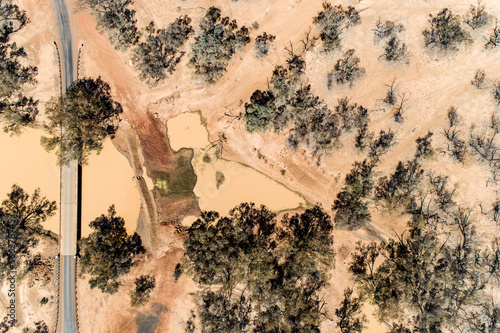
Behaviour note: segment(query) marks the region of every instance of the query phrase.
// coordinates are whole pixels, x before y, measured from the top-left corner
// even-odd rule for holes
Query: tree
[[[39,242],[35,236],[41,232],[42,228],[41,223],[54,214],[56,207],[56,201],[50,201],[40,195],[40,190],[36,189],[31,197],[21,188],[17,185],[13,185],[11,192],[7,194],[8,198],[1,203],[0,210],[0,281],[3,281],[7,274],[11,271],[16,271],[24,262],[30,258],[30,250]]]
[[[410,203],[412,199],[411,195],[420,183],[424,175],[424,171],[421,167],[417,159],[413,159],[404,163],[400,161],[397,166],[395,171],[389,178],[385,176],[380,178],[374,192],[375,199],[384,201],[389,207],[394,208],[400,205],[407,207]]]
[[[465,157],[467,153],[467,144],[464,140],[459,137],[459,130],[457,130],[458,118],[459,120],[457,111],[454,107],[450,107],[448,111],[448,117],[449,123],[448,128],[444,129],[444,134],[448,141],[447,145],[447,149],[451,154],[454,159],[462,163],[465,161]]]
[[[102,215],[88,224],[94,230],[87,238],[83,238],[80,242],[80,248],[83,254],[80,260],[81,274],[89,274],[90,278],[89,283],[92,288],[98,287],[103,293],[113,294],[117,292],[120,284],[118,279],[129,272],[132,267],[136,265],[135,255],[145,252],[140,236],[136,233],[131,236],[127,235],[123,218],[116,216],[114,205],[109,207],[107,215]]]
[[[210,7],[207,11],[205,17],[201,18],[200,27],[201,31],[195,38],[195,42],[191,46],[192,51],[190,63],[195,69],[195,74],[204,80],[209,83],[214,83],[223,76],[223,73],[232,57],[236,52],[245,47],[250,41],[248,29],[244,26],[239,29],[236,20],[230,21],[229,17],[222,17],[220,8],[215,7]]]
[[[456,49],[457,44],[461,43],[470,42],[471,40],[470,34],[462,28],[460,17],[456,15],[446,8],[445,8],[438,13],[434,17],[431,13],[428,20],[430,24],[430,28],[427,28],[422,32],[424,36],[426,46],[435,46],[443,50],[452,50]]]
[[[364,328],[364,324],[366,321],[366,315],[362,314],[362,305],[361,301],[359,297],[352,297],[353,290],[347,287],[344,291],[344,298],[341,303],[340,307],[335,310],[335,313],[338,319],[337,321],[337,325],[340,329],[342,333],[361,333]]]
[[[406,57],[407,55],[407,50],[406,45],[405,43],[401,43],[397,36],[392,36],[387,42],[385,48],[384,47],[385,52],[381,57],[388,61],[397,61],[402,59]]]
[[[5,120],[4,131],[19,134],[23,126],[33,126],[38,112],[38,101],[24,95],[20,90],[27,84],[32,84],[36,83],[35,77],[38,71],[36,66],[26,65],[27,54],[22,46],[20,49],[14,42],[10,42],[11,35],[25,27],[29,20],[25,12],[16,5],[8,1],[0,1],[0,113]]]
[[[419,157],[427,158],[432,156],[434,152],[431,145],[431,138],[433,134],[432,132],[428,131],[428,132],[424,137],[420,137],[416,139],[417,146],[417,150],[415,156],[416,159],[421,158]]]
[[[274,114],[275,107],[274,103],[275,99],[274,94],[270,91],[263,91],[257,90],[251,95],[250,103],[246,103],[245,106],[244,122],[245,122],[247,131],[251,133],[255,131],[265,132],[268,128],[273,118]]]
[[[381,156],[387,152],[393,145],[393,141],[396,134],[391,130],[387,131],[381,130],[379,133],[379,137],[370,143],[370,150],[368,154],[369,158],[375,163],[379,162]]]
[[[365,72],[364,68],[359,67],[359,63],[360,59],[354,55],[355,51],[354,49],[350,49],[343,54],[343,55],[336,63],[333,71],[328,74],[328,86],[330,90],[334,78],[338,85],[339,84],[344,84],[349,83],[349,85],[352,85],[354,79],[358,78],[360,76]]]
[[[333,238],[331,234],[333,226],[328,216],[318,207],[314,207],[301,214],[285,215],[278,226],[274,213],[262,205],[259,209],[252,203],[243,203],[231,210],[228,216],[220,218],[217,212],[202,212],[201,217],[188,230],[188,235],[185,241],[186,254],[176,269],[176,277],[185,272],[204,288],[198,294],[198,316],[202,331],[233,332],[251,331],[260,332],[276,332],[276,328],[286,332],[318,332],[318,328],[325,314],[320,292],[326,285],[329,270],[333,264]]]
[[[121,49],[125,50],[138,43],[140,36],[140,34],[136,26],[135,10],[131,9],[133,2],[132,0],[78,0],[80,7],[90,9],[91,13],[96,19],[98,29],[101,33],[105,31],[110,35],[107,36],[116,49]]]
[[[350,6],[345,8],[340,5],[334,6],[327,2],[323,2],[323,9],[312,21],[318,26],[321,31],[320,37],[323,42],[323,48],[327,51],[332,51],[341,47],[340,34],[351,26],[359,24],[361,20],[359,13],[354,7]]]
[[[372,161],[365,160],[362,162],[355,162],[353,168],[350,173],[346,175],[344,188],[337,195],[332,208],[335,214],[334,219],[337,228],[344,228],[348,230],[355,230],[365,226],[371,221],[371,215],[368,208],[368,205],[365,199],[370,193],[373,187],[372,174],[372,170],[375,165]]]
[[[140,72],[140,79],[153,86],[167,77],[167,73],[172,74],[175,70],[176,66],[182,59],[184,52],[180,50],[194,30],[190,24],[191,20],[188,16],[182,16],[178,18],[165,29],[156,29],[153,21],[146,29],[147,34],[146,41],[139,44],[134,50],[133,60],[135,64],[135,68]]]
[[[350,100],[347,96],[343,98],[337,100],[338,105],[334,108],[337,115],[338,115],[341,121],[341,126],[344,130],[349,131],[355,127],[360,128],[363,124],[368,122],[368,110],[362,106],[358,106],[356,103],[350,104]]]
[[[269,50],[272,46],[272,42],[275,40],[276,36],[271,34],[267,34],[265,31],[263,34],[256,37],[254,46],[256,53],[256,57],[260,59],[266,58]]]
[[[130,296],[131,300],[131,307],[139,307],[146,304],[149,300],[151,291],[156,287],[155,279],[153,275],[142,275],[135,280],[135,288],[132,292]]]
[[[99,77],[98,79],[86,78],[80,79],[72,84],[64,95],[59,98],[52,98],[46,107],[48,121],[47,128],[53,137],[42,137],[41,143],[48,152],[58,147],[60,164],[66,164],[75,159],[81,164],[85,164],[91,151],[101,152],[103,142],[108,136],[113,138],[118,128],[119,115],[123,112],[121,105],[111,99],[110,86]],[[60,128],[63,128],[63,136],[60,135]]]

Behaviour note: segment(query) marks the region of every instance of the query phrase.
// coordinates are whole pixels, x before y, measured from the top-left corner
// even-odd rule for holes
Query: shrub
[[[269,50],[272,46],[272,42],[275,40],[276,36],[264,32],[263,34],[256,37],[255,42],[254,48],[255,48],[257,58],[261,59],[266,58]]]
[[[494,99],[496,103],[496,104],[500,106],[500,82],[495,82],[493,86],[492,92]]]
[[[370,151],[368,156],[372,159],[373,162],[377,163],[382,155],[386,153],[393,145],[393,141],[396,134],[390,130],[388,131],[381,130],[377,139],[370,143]]]
[[[500,29],[497,24],[496,24],[493,30],[488,38],[486,38],[487,42],[485,45],[485,47],[486,49],[496,47],[500,44]]]
[[[407,55],[407,51],[406,44],[401,42],[400,41],[397,36],[392,36],[387,42],[385,48],[385,52],[381,57],[388,61],[397,61],[402,59],[406,57]]]
[[[367,123],[367,109],[362,106],[358,106],[356,103],[350,104],[350,99],[347,97],[343,97],[345,98],[338,99],[338,103],[334,110],[339,117],[341,122],[341,126],[343,130],[350,131],[354,127],[360,128],[365,123]]]
[[[478,69],[475,74],[474,78],[471,82],[472,85],[479,89],[484,85],[485,77],[486,76],[484,71]]]
[[[471,35],[462,28],[460,17],[454,14],[446,8],[434,16],[430,13],[429,18],[430,28],[426,28],[423,32],[426,46],[435,46],[443,50],[456,49],[457,44],[471,41]]]
[[[468,25],[473,29],[479,28],[487,24],[488,22],[488,15],[485,9],[485,6],[478,2],[478,5],[476,6],[471,5],[469,10],[467,13],[464,18],[464,22]]]

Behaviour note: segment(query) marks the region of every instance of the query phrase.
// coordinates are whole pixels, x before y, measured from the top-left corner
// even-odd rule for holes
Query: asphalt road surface
[[[56,332],[65,333],[73,333],[78,332],[76,306],[76,290],[75,286],[76,276],[76,250],[77,234],[78,212],[78,163],[73,160],[68,165],[61,168],[60,229],[59,304]],[[52,0],[59,36],[58,46],[59,46],[62,71],[64,92],[70,86],[74,78],[74,58],[69,11],[68,10],[66,0]]]

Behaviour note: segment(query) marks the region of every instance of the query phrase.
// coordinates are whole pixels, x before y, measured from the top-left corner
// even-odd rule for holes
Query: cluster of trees
[[[357,288],[361,296],[377,306],[379,318],[392,325],[391,332],[497,332],[500,328],[500,309],[495,302],[494,290],[498,282],[498,241],[495,237],[491,246],[478,246],[482,243],[475,231],[470,211],[455,204],[453,198],[453,191],[448,190],[445,178],[428,176],[422,179],[416,194],[406,202],[399,202],[411,216],[408,226],[409,230],[386,243],[359,244],[349,268],[355,279]]]
[[[274,71],[267,91],[256,90],[252,95],[249,103],[245,103],[245,113],[242,118],[245,123],[247,132],[265,132],[270,129],[279,132],[289,128],[288,146],[295,150],[300,144],[304,144],[313,154],[319,158],[326,152],[338,144],[338,139],[343,132],[349,132],[353,129],[365,127],[369,121],[367,109],[352,102],[346,97],[338,100],[338,104],[332,112],[321,98],[313,95],[304,75],[305,69],[305,61],[301,55],[294,54],[293,50],[289,50],[289,56],[286,66],[277,66]]]
[[[458,44],[463,43],[471,42],[471,35],[462,27],[462,19],[459,15],[454,15],[449,9],[445,8],[435,15],[429,14],[429,20],[430,27],[426,29],[422,32],[424,36],[426,46],[434,46],[444,50],[455,50]]]
[[[348,84],[352,85],[353,81],[360,76],[365,73],[364,68],[359,67],[359,57],[354,56],[355,51],[354,49],[350,49],[345,52],[341,58],[339,58],[334,67],[334,70],[327,75],[328,84],[328,88],[331,89],[332,84],[335,78],[336,84]]]
[[[23,328],[22,333],[49,333],[49,329],[47,324],[43,321],[39,321],[34,323],[35,327],[33,328],[29,328],[27,327]]]
[[[167,73],[170,74],[174,72],[177,65],[181,60],[184,54],[181,50],[187,40],[194,30],[191,25],[191,19],[187,16],[182,16],[178,18],[166,28],[162,29],[156,29],[153,21],[146,29],[146,40],[138,44],[133,51],[133,60],[136,68],[140,73],[139,78],[144,81],[153,86],[167,77]]]
[[[185,243],[186,252],[181,263],[176,268],[176,279],[185,272],[203,287],[196,294],[198,323],[202,332],[319,332],[319,326],[325,318],[324,301],[321,294],[329,278],[328,272],[333,266],[334,253],[332,248],[333,242],[332,231],[333,225],[328,215],[318,207],[311,208],[300,214],[286,215],[278,222],[275,214],[263,206],[258,208],[252,203],[243,203],[231,210],[228,216],[220,218],[217,212],[203,212],[200,218],[188,228]],[[187,331],[194,332],[196,321],[192,317],[186,327]]]
[[[102,32],[107,32],[110,41],[116,49],[126,50],[138,43],[140,36],[140,32],[136,25],[135,10],[131,8],[133,1],[131,0],[79,0],[80,7],[90,10],[92,14],[96,19],[97,25],[97,29]]]
[[[451,107],[448,111],[448,124],[443,133],[447,140],[447,151],[453,159],[464,164],[468,156],[475,156],[480,162],[489,166],[494,180],[500,175],[500,144],[498,135],[500,132],[500,119],[494,111],[491,116],[488,124],[479,129],[473,124],[469,130],[468,138],[464,138],[463,133],[459,127],[460,119],[456,108]]]
[[[86,238],[81,239],[79,243],[79,247],[82,254],[79,264],[81,270],[79,275],[88,274],[90,275],[89,285],[93,288],[97,287],[104,293],[113,294],[117,292],[120,285],[119,278],[129,272],[137,263],[134,256],[145,252],[140,236],[136,232],[131,236],[128,235],[124,226],[124,219],[116,215],[115,207],[111,205],[107,215],[102,215],[88,224],[94,231]],[[137,299],[139,305],[142,300],[139,296]]]
[[[381,159],[379,158],[389,150],[392,146],[395,133],[391,131],[381,131],[378,138],[370,143],[369,157],[361,162],[355,162],[352,170],[345,176],[345,185],[341,191],[337,194],[337,197],[332,207],[336,227],[351,230],[355,230],[365,226],[371,221],[371,215],[369,209],[369,200],[373,187],[373,170]]]
[[[74,81],[63,96],[53,98],[46,104],[46,113],[48,121],[46,127],[52,137],[41,137],[41,144],[48,152],[58,148],[59,164],[67,164],[74,159],[81,164],[85,164],[89,155],[92,151],[101,152],[103,141],[108,137],[113,137],[118,128],[119,116],[123,111],[121,105],[112,99],[109,85],[99,77],[98,79],[85,78]],[[64,131],[61,136],[61,127]]]
[[[353,6],[344,7],[341,5],[332,6],[329,2],[323,2],[323,9],[312,21],[317,25],[321,32],[320,37],[323,43],[323,48],[327,51],[332,51],[341,48],[340,34],[350,27],[359,24],[361,20],[359,13]]]
[[[194,67],[195,73],[205,81],[212,84],[222,77],[227,66],[233,55],[238,51],[242,49],[250,42],[249,31],[245,26],[239,28],[235,19],[231,21],[229,17],[223,17],[219,8],[215,7],[210,7],[207,11],[205,17],[201,19],[200,26],[201,31],[195,36],[195,41],[191,46],[192,52],[189,64]]]
[[[256,52],[256,57],[260,59],[266,58],[270,48],[272,47],[272,42],[275,40],[276,36],[271,34],[267,34],[265,31],[263,34],[256,37],[255,42],[254,48]]]
[[[89,9],[96,19],[98,29],[102,32],[107,32],[110,41],[116,49],[125,50],[133,48],[133,60],[140,79],[153,86],[175,71],[175,67],[181,60],[185,53],[182,49],[185,43],[194,30],[191,25],[191,19],[187,16],[181,16],[164,28],[157,29],[153,21],[144,29],[145,37],[141,30],[137,28],[134,9],[132,0],[79,0],[79,7]]]
[[[18,47],[15,42],[11,42],[12,35],[23,28],[28,24],[29,20],[25,12],[16,5],[8,1],[0,1],[0,114],[4,119],[4,131],[19,134],[24,126],[29,126],[34,124],[38,111],[38,101],[24,95],[21,90],[28,84],[32,84],[36,83],[35,77],[37,73],[37,67],[25,64],[27,55],[23,47]]]
[[[56,201],[50,201],[41,195],[39,189],[36,189],[30,197],[22,188],[17,185],[13,185],[11,192],[7,194],[7,199],[3,201],[0,207],[0,281],[3,281],[10,273],[15,271],[21,276],[23,271],[29,272],[30,263],[35,257],[31,251],[39,243],[39,237],[43,232],[42,224],[49,217],[55,214],[56,206]]]

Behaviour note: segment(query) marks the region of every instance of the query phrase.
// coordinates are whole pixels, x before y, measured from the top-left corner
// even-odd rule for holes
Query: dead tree
[[[227,138],[225,134],[225,132],[221,132],[219,133],[218,134],[218,138],[216,141],[212,142],[211,143],[209,150],[213,148],[215,149],[215,154],[217,158],[221,158],[222,157],[222,153],[225,149],[224,148],[224,144],[227,143]]]
[[[308,51],[313,47],[317,39],[316,37],[311,37],[311,27],[305,34],[303,39],[301,39],[301,43],[303,44],[303,51]]]
[[[394,79],[390,85],[385,85],[389,88],[388,89],[386,96],[383,100],[383,102],[390,105],[394,105],[396,103],[397,99],[396,90],[397,92],[396,79]]]
[[[499,29],[497,22],[492,32],[488,38],[484,38],[486,39],[485,49],[497,47],[500,43],[500,27]]]
[[[404,118],[403,115],[404,113],[407,109],[406,104],[407,100],[405,96],[405,94],[404,92],[401,96],[400,94],[400,101],[399,105],[395,108],[394,119],[397,123],[401,123],[404,122]]]

